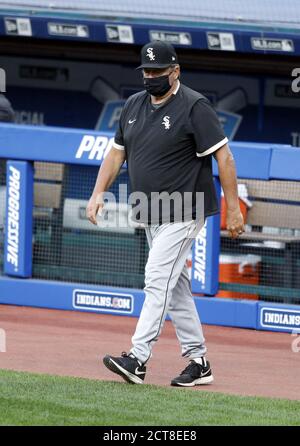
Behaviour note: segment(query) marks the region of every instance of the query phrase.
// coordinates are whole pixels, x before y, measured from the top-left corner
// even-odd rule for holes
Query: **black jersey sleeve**
[[[228,140],[223,130],[216,113],[209,101],[200,99],[193,106],[190,114],[189,125],[195,141],[197,156],[202,157],[211,154],[228,142]]]
[[[125,114],[126,102],[122,110],[119,121],[117,130],[115,134],[114,141],[114,147],[118,149],[123,150],[125,149],[124,138],[124,132],[123,134],[124,128],[124,124],[125,120],[124,118]]]

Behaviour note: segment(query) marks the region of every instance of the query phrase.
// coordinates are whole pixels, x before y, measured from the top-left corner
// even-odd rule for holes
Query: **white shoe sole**
[[[200,378],[193,381],[189,383],[177,383],[171,384],[175,386],[192,387],[198,385],[204,385],[212,383],[214,380],[213,375],[211,375],[209,376]]]
[[[135,375],[129,372],[114,361],[110,358],[110,362],[114,365],[114,367],[118,369],[118,371],[114,370],[114,368],[111,368],[109,367],[111,371],[112,371],[119,374],[121,376],[127,381],[129,381],[132,383],[139,384],[143,384],[144,382],[144,381]],[[120,373],[117,372],[119,371]]]

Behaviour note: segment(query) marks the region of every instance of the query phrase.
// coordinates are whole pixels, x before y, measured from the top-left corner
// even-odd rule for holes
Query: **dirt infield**
[[[119,355],[121,351],[128,350],[137,319],[133,318],[81,312],[50,310],[33,308],[0,305],[0,327],[6,331],[7,351],[0,354],[0,368],[43,373],[91,378],[102,380],[123,380],[107,370],[102,363],[102,357],[107,353]],[[273,397],[300,400],[300,353],[293,352],[291,347],[294,337],[286,333],[276,333],[205,325],[204,330],[208,348],[208,358],[211,362],[215,381],[213,385],[197,387],[197,392],[203,389],[207,391],[244,395]],[[180,351],[175,332],[170,322],[166,322],[163,332],[153,351],[153,357],[148,366],[146,380],[147,384],[169,385],[170,379],[177,375],[186,364],[180,355]]]

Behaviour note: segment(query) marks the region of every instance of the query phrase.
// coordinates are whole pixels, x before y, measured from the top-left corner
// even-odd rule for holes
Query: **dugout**
[[[183,16],[180,1],[172,1],[173,13],[169,10],[170,2],[153,1],[150,10],[140,4],[129,4],[115,0],[107,6],[102,2],[60,2],[61,8],[49,8],[49,1],[20,0],[15,8],[1,1],[1,22],[0,33],[1,67],[6,71],[7,95],[16,111],[16,123],[41,126],[53,126],[114,132],[121,107],[126,97],[142,88],[140,74],[133,69],[138,65],[140,46],[152,39],[164,39],[173,42],[179,55],[183,82],[206,95],[216,107],[228,137],[234,141],[300,145],[300,133],[298,125],[299,94],[292,90],[292,70],[300,65],[300,42],[298,32],[299,6],[292,0],[283,5],[277,0],[271,14],[262,2],[255,1],[246,6],[237,1],[234,16],[226,4],[202,2],[202,10],[194,4],[198,2],[188,1]],[[97,171],[95,166],[67,165],[63,170],[61,177],[36,177],[36,183],[55,187],[57,207],[41,201],[35,213],[34,263],[33,276],[37,278],[95,283],[143,288],[143,270],[147,255],[147,247],[142,231],[98,233],[82,226],[84,202],[89,196]],[[248,240],[237,245],[222,237],[222,254],[232,255],[251,254],[261,256],[259,283],[254,290],[235,285],[232,291],[252,292],[265,300],[296,302],[293,288],[299,288],[296,278],[287,283],[282,272],[286,265],[286,242],[278,240],[268,246],[262,243],[266,240]],[[295,237],[288,268],[293,264],[293,276],[300,268],[298,243],[299,229],[292,227],[276,228],[276,235]],[[125,169],[118,181],[127,183]],[[288,292],[275,294],[274,285]],[[285,198],[277,195],[276,200],[285,205]],[[258,197],[272,203],[273,197]],[[118,182],[111,189],[118,194]],[[257,232],[263,232],[263,226],[257,228]],[[45,165],[44,170],[49,171],[51,166]],[[72,220],[72,225],[65,223]]]

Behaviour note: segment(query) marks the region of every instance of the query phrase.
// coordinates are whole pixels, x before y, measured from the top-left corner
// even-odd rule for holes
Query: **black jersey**
[[[149,207],[155,193],[167,192],[169,195],[178,192],[182,195],[186,192],[193,193],[193,200],[191,212],[191,218],[196,218],[196,192],[204,192],[204,211],[205,217],[219,212],[212,172],[212,159],[211,154],[228,142],[215,111],[207,98],[184,85],[179,85],[176,92],[158,108],[152,105],[150,95],[145,91],[133,95],[126,101],[119,122],[119,127],[116,133],[114,146],[121,150],[125,150],[129,176],[132,192],[142,192],[148,197]],[[149,214],[146,222],[137,216],[136,220],[146,223],[164,223],[161,214],[158,221],[149,218]],[[175,221],[171,210],[170,221]]]

